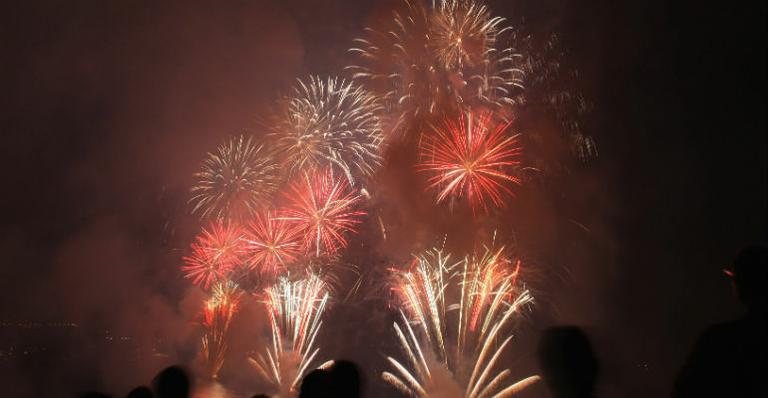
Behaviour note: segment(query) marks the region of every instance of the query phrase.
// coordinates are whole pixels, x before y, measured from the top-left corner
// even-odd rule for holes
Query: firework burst
[[[183,257],[184,264],[182,268],[186,278],[191,279],[193,283],[207,289],[213,283],[227,279],[234,267],[238,265],[242,247],[242,233],[239,227],[232,223],[219,221],[213,223],[199,235],[191,245],[191,255]]]
[[[473,208],[481,207],[487,210],[488,200],[497,207],[504,206],[503,194],[513,195],[509,185],[521,183],[520,178],[509,173],[520,164],[521,151],[516,135],[506,135],[510,123],[495,123],[490,113],[473,114],[467,113],[460,116],[458,123],[447,118],[440,127],[433,127],[434,134],[424,136],[420,146],[420,160],[416,169],[430,174],[428,188],[437,190],[436,202],[440,203],[449,198],[466,199]]]
[[[263,273],[275,274],[279,268],[283,267],[295,260],[302,252],[302,237],[298,228],[291,222],[281,218],[271,211],[265,214],[256,214],[246,229],[243,238],[243,248],[246,260],[245,265],[252,270],[257,270]]]
[[[279,391],[279,396],[290,396],[295,394],[297,385],[307,371],[311,369],[319,350],[315,343],[317,335],[322,325],[322,319],[329,297],[326,285],[318,276],[311,275],[305,279],[292,281],[282,277],[275,286],[266,289],[265,305],[269,314],[272,344],[264,353],[248,360],[263,378],[273,384]]]
[[[392,20],[381,29],[367,29],[365,37],[355,39],[355,47],[348,50],[356,56],[356,64],[346,68],[353,73],[353,78],[361,80],[383,97],[387,110],[399,115],[393,123],[392,130],[398,130],[424,117],[447,111],[458,111],[475,105],[499,108],[518,103],[523,87],[523,57],[511,47],[501,43],[517,39],[511,28],[503,26],[504,19],[492,16],[486,6],[473,1],[443,0],[428,6],[419,1],[404,0],[401,9],[394,12]]]
[[[352,185],[354,177],[369,176],[381,165],[380,145],[382,140],[382,131],[378,114],[381,108],[376,97],[355,83],[333,78],[322,80],[317,77],[310,77],[309,81],[298,80],[292,95],[285,99],[285,108],[273,127],[276,146],[287,168],[294,173],[303,172],[319,167],[328,167],[345,175]]]
[[[329,172],[317,171],[311,174],[304,174],[302,178],[291,185],[287,198],[290,204],[283,213],[282,219],[296,223],[304,235],[304,246],[307,251],[318,256],[322,254],[331,255],[348,244],[344,234],[354,231],[365,212],[353,209],[361,197],[354,193],[344,179],[336,178]]]
[[[238,309],[242,294],[237,284],[230,281],[215,284],[211,298],[205,303],[203,324],[205,331],[202,340],[202,350],[209,374],[213,378],[217,378],[218,373],[223,365],[228,349],[227,340],[227,335],[231,321]]]
[[[244,218],[255,213],[276,191],[279,181],[279,167],[270,154],[260,145],[256,145],[251,138],[240,136],[230,140],[219,146],[216,152],[209,153],[207,158],[203,161],[201,170],[195,174],[196,182],[191,191],[192,195],[190,202],[193,206],[192,212],[198,214],[203,218],[234,219]]]
[[[499,359],[512,337],[507,330],[515,314],[532,299],[528,291],[520,288],[517,283],[518,263],[514,265],[504,255],[502,249],[486,249],[484,254],[455,261],[443,251],[434,249],[416,258],[410,270],[395,272],[395,290],[403,303],[402,322],[394,322],[394,330],[408,361],[402,362],[392,357],[386,358],[394,370],[382,372],[382,378],[405,393],[421,397],[507,397],[537,381],[539,376],[532,376],[511,384],[507,380],[511,371],[507,369],[499,371],[494,370]]]

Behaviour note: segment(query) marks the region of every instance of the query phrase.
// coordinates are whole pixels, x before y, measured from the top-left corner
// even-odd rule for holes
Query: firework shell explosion
[[[296,260],[302,253],[303,237],[299,228],[291,222],[280,217],[278,213],[271,211],[259,213],[252,218],[243,235],[243,248],[246,267],[261,274],[278,274],[280,270]]]
[[[316,344],[316,339],[323,322],[322,318],[329,299],[329,294],[326,284],[317,275],[310,275],[306,278],[294,281],[284,277],[279,280],[276,285],[266,289],[264,302],[270,319],[271,344],[264,352],[248,360],[262,377],[277,389],[280,397],[295,396],[300,379],[312,368],[319,350]],[[321,367],[326,366],[330,363],[325,362]]]
[[[184,264],[182,268],[186,278],[191,279],[194,284],[206,289],[216,282],[223,281],[228,278],[233,270],[239,263],[242,250],[242,230],[232,222],[216,221],[198,235],[190,247],[191,255],[183,257]]]
[[[278,164],[262,145],[258,145],[249,137],[241,136],[230,139],[219,146],[216,152],[209,153],[200,170],[195,176],[196,182],[191,191],[192,195],[190,202],[193,206],[192,211],[205,219],[240,219],[254,214],[276,191],[280,180]]]
[[[392,131],[401,131],[429,116],[445,112],[457,112],[476,105],[499,110],[518,103],[524,84],[523,56],[506,43],[515,41],[516,36],[511,28],[505,27],[503,18],[493,17],[487,7],[475,1],[443,0],[428,6],[417,0],[404,0],[399,10],[393,12],[393,18],[380,29],[366,29],[366,36],[354,40],[354,47],[349,50],[355,57],[355,64],[347,67],[355,79],[362,81],[384,99],[387,111],[397,115],[388,128]]]
[[[538,376],[532,376],[510,384],[508,369],[494,370],[512,337],[508,330],[513,318],[533,297],[518,284],[519,261],[514,263],[503,255],[504,249],[486,248],[482,255],[456,260],[442,250],[434,249],[416,257],[410,269],[394,272],[394,288],[402,304],[402,322],[394,322],[394,329],[407,361],[387,357],[393,371],[383,371],[382,378],[404,393],[421,397],[506,397],[518,392],[538,380]]]
[[[378,98],[364,89],[358,84],[333,77],[323,80],[318,77],[310,77],[308,81],[298,80],[292,94],[284,99],[284,108],[272,127],[272,137],[285,166],[291,174],[296,175],[319,168],[329,168],[347,177],[350,184],[354,184],[357,178],[373,174],[381,164],[380,146],[382,141],[382,129],[379,117],[381,109]]]
[[[282,219],[296,224],[304,237],[304,247],[307,253],[317,256],[326,255],[332,255],[349,244],[344,234],[356,231],[356,226],[360,223],[365,212],[360,210],[354,210],[361,197],[353,192],[345,179],[333,176],[332,171],[328,170],[305,174],[291,185],[286,198],[289,204],[282,213]]]
[[[432,134],[423,135],[419,146],[420,154],[417,170],[428,174],[428,188],[436,191],[436,202],[440,203],[448,199],[452,200],[465,199],[470,205],[473,211],[479,208],[488,209],[488,202],[497,207],[504,206],[504,196],[514,196],[510,186],[520,184],[521,180],[515,173],[519,167],[522,151],[517,135],[508,133],[510,122],[496,122],[490,112],[461,114],[457,121],[447,117],[441,125],[432,127]]]
[[[215,379],[223,365],[228,350],[227,337],[230,324],[239,306],[242,297],[242,293],[238,285],[231,281],[219,282],[214,286],[211,298],[205,303],[203,325],[205,330],[202,340],[202,352],[206,363],[206,367],[209,376]]]

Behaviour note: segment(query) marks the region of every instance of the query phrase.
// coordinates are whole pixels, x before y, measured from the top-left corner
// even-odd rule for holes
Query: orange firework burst
[[[240,228],[234,224],[222,222],[213,222],[208,229],[204,229],[191,245],[191,255],[183,257],[184,264],[182,268],[186,278],[191,279],[193,283],[207,289],[212,283],[226,279],[238,263],[242,242],[242,234]]]
[[[477,114],[470,113],[462,114],[457,122],[450,119],[445,120],[440,128],[433,126],[434,134],[425,135],[420,145],[420,160],[416,169],[432,174],[429,180],[429,188],[438,190],[436,202],[440,203],[449,197],[458,199],[465,198],[474,210],[480,205],[487,210],[488,199],[497,207],[502,207],[504,194],[513,195],[510,184],[520,185],[521,179],[510,173],[520,165],[521,149],[516,135],[506,135],[510,123],[496,123],[490,113],[485,112]]]
[[[257,214],[246,230],[243,239],[245,252],[247,257],[246,264],[250,269],[271,272],[276,272],[278,268],[292,262],[301,253],[302,243],[300,230],[291,222],[276,216],[272,211],[263,215]]]
[[[296,223],[304,234],[304,247],[310,252],[314,251],[316,256],[323,254],[332,254],[347,246],[346,233],[355,231],[356,225],[360,223],[365,212],[353,209],[361,197],[354,193],[344,179],[335,178],[330,171],[317,171],[311,174],[305,174],[303,178],[292,184],[287,198],[291,204],[280,218]]]
[[[205,303],[203,325],[206,329],[202,339],[202,346],[203,354],[206,360],[209,374],[212,378],[216,378],[223,364],[228,348],[226,341],[227,334],[231,321],[238,309],[242,294],[237,284],[230,281],[218,283],[214,286],[212,297]]]

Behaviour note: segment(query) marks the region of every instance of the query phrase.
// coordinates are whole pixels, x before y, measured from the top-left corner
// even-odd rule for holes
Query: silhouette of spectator
[[[299,398],[330,398],[334,396],[330,394],[330,372],[322,369],[315,369],[304,377],[300,389]]]
[[[140,386],[135,388],[129,392],[126,398],[154,398],[154,394],[152,392],[148,387],[144,386]]]
[[[555,398],[584,398],[593,397],[595,385],[599,367],[590,342],[587,336],[580,328],[573,326],[552,327],[544,331],[538,349],[538,353],[543,379]]]
[[[90,391],[88,392],[83,393],[78,397],[81,398],[111,398],[110,395],[94,391]]]
[[[179,366],[170,366],[159,373],[153,381],[154,392],[157,398],[188,398],[191,390],[191,381],[186,370]]]
[[[331,395],[335,398],[356,398],[360,397],[361,389],[361,378],[357,367],[353,362],[345,360],[336,360],[329,370],[330,375]]]
[[[251,397],[252,398],[271,398],[268,395],[264,394],[258,394]]]
[[[768,287],[766,282],[768,263],[768,247],[757,245],[753,245],[745,248],[738,254],[731,269],[724,272],[731,277],[736,295],[746,308],[746,314],[740,319],[711,326],[702,333],[688,357],[675,382],[673,396],[681,398],[686,397],[718,396],[743,397],[768,397],[768,381],[766,363],[766,291]]]

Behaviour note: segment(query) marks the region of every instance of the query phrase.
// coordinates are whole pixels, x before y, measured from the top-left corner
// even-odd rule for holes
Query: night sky
[[[299,76],[343,74],[352,40],[374,18],[388,12],[387,1],[292,1],[166,2],[46,1],[0,5],[0,152],[0,169],[4,172],[0,205],[0,322],[75,322],[80,326],[74,336],[7,327],[0,330],[0,351],[31,339],[51,352],[36,359],[0,359],[0,385],[16,397],[96,388],[124,394],[130,386],[146,383],[165,364],[193,359],[196,337],[191,325],[200,296],[179,273],[180,258],[197,225],[186,204],[192,176],[204,155],[226,137],[246,130],[258,135],[260,117]],[[487,1],[496,16],[524,17],[529,26],[558,30],[596,110],[589,131],[599,147],[599,158],[522,189],[505,214],[515,224],[521,244],[543,269],[532,284],[540,292],[542,309],[522,326],[515,367],[534,371],[533,348],[537,331],[552,324],[571,323],[583,326],[592,337],[603,367],[600,384],[601,396],[667,396],[674,376],[696,335],[708,324],[739,316],[740,310],[721,271],[745,244],[766,241],[767,168],[765,122],[765,2],[713,2],[518,1]],[[339,306],[338,329],[325,331],[329,350],[364,364],[378,363],[385,348],[350,346],[348,342],[373,343],[375,338],[345,339],[365,316],[364,307]],[[159,335],[170,356],[159,359],[132,359],[92,342],[104,339],[105,330],[130,336],[140,345],[154,345]],[[232,385],[249,385],[250,370],[229,370]],[[379,369],[368,369],[371,396],[389,391],[373,378]],[[424,227],[445,234],[461,226],[450,224]],[[247,347],[254,337],[244,331],[233,345]],[[247,307],[241,327],[258,317]],[[412,209],[414,220],[428,218]]]

